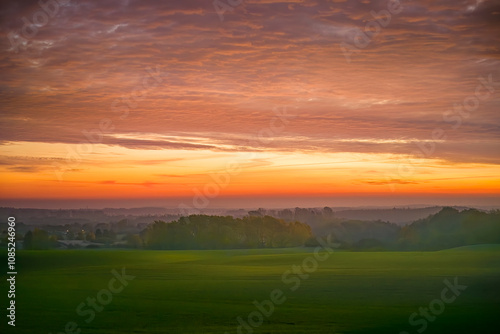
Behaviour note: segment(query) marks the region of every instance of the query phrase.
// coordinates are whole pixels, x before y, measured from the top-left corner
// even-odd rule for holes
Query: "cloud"
[[[0,23],[3,33],[0,43],[0,68],[2,72],[0,128],[2,147],[14,142],[78,144],[87,142],[84,131],[101,130],[99,144],[138,150],[180,150],[308,152],[347,152],[411,154],[421,145],[430,145],[433,129],[446,129],[447,139],[436,143],[432,157],[454,162],[475,162],[500,163],[498,152],[500,121],[498,91],[455,129],[443,120],[443,113],[475,92],[479,77],[492,74],[496,82],[500,81],[498,20],[500,9],[497,1],[403,1],[404,9],[362,50],[354,54],[352,63],[347,64],[338,44],[348,42],[352,31],[365,28],[366,23],[374,19],[372,13],[386,9],[387,1],[246,1],[232,12],[226,12],[224,22],[220,22],[211,2],[203,0],[162,2],[130,0],[101,2],[75,1],[64,7],[15,53],[6,34],[22,38],[23,16],[30,20],[40,8],[32,1],[4,2],[0,8]],[[267,143],[248,142],[269,126],[274,117],[273,107],[288,105],[297,116]],[[143,81],[149,76],[148,68],[160,68],[162,82],[150,89],[144,89]],[[46,165],[39,161],[25,165],[19,161],[12,171],[34,172],[37,164]],[[118,111],[114,103],[141,91],[145,93],[132,106],[120,101]],[[111,120],[113,130],[101,131],[102,120]]]
[[[32,174],[53,170],[55,164],[63,162],[64,160],[63,158],[55,157],[44,157],[22,156],[12,156],[0,155],[0,166],[4,166],[9,172],[18,173],[28,173]]]
[[[135,183],[126,183],[120,182],[113,180],[107,180],[105,181],[101,181],[97,182],[97,184],[102,185],[120,185],[133,186],[137,186],[152,187],[156,185],[161,185],[162,183],[153,182],[145,181],[147,182]]]
[[[36,173],[40,171],[40,168],[36,166],[14,166],[12,167],[8,167],[8,170],[13,172],[20,173]]]
[[[408,180],[396,179],[391,179],[386,181],[375,180],[361,181],[359,182],[371,185],[384,185],[399,184],[403,185],[412,184],[419,184],[423,182],[412,181]]]

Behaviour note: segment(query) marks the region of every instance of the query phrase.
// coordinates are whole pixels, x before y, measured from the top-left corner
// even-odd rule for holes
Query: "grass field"
[[[468,287],[432,321],[427,321],[426,333],[499,333],[498,316],[500,312],[500,247],[496,246],[462,248],[436,252],[334,252],[305,278],[289,274],[287,283],[282,280],[282,275],[294,265],[301,265],[305,259],[312,258],[312,249],[244,250],[218,251],[119,251],[97,250],[17,252],[18,272],[16,287],[16,327],[7,326],[4,314],[1,326],[4,333],[88,333],[238,333],[238,316],[248,322],[248,315],[258,310],[252,302],[268,300],[273,290],[280,289],[283,293],[281,305],[274,305],[274,311],[269,317],[263,316],[263,323],[257,327],[240,327],[240,333],[395,333],[417,333],[422,325],[410,326],[408,318],[421,307],[428,307],[433,300],[439,299],[447,278],[451,283],[456,276],[459,283]],[[121,272],[125,266],[127,275],[135,276],[122,291],[111,295],[113,299],[89,322],[90,315],[77,315],[76,308],[89,297],[95,297],[103,289],[109,289],[108,284],[114,276],[111,271]],[[1,282],[2,294],[8,290],[5,278]],[[298,281],[301,285],[294,291],[290,290]],[[2,298],[2,309],[6,307],[6,298]],[[110,297],[103,291],[100,298]],[[8,262],[4,254],[1,261]],[[259,320],[258,315],[254,320],[255,325]],[[80,311],[91,309],[87,306]]]

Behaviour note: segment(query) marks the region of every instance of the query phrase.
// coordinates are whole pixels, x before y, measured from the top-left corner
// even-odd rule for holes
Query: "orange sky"
[[[356,48],[356,37],[374,17],[371,13],[387,9],[389,1],[248,1],[222,14],[223,22],[209,1],[127,1],[73,1],[57,7],[57,11],[28,36],[22,18],[32,19],[42,10],[36,2],[25,1],[0,5],[1,38],[0,205],[30,206],[36,204],[53,207],[71,199],[76,207],[90,204],[94,206],[129,206],[186,204],[192,206],[201,195],[209,206],[295,206],[303,203],[334,206],[349,197],[349,203],[387,205],[406,203],[500,205],[500,36],[500,6],[497,1],[402,1],[401,10],[392,14],[390,22],[369,38],[369,44]],[[348,45],[356,51],[347,60],[341,47]]]

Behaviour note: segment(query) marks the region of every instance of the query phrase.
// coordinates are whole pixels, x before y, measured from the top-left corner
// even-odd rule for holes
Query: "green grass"
[[[268,299],[272,289],[281,289],[287,298],[261,326],[253,329],[253,333],[389,333],[398,334],[403,331],[413,334],[421,327],[409,325],[408,319],[411,314],[440,296],[444,278],[453,281],[454,277],[469,287],[433,321],[429,323],[425,333],[498,333],[497,319],[500,309],[500,248],[492,246],[488,248],[465,248],[434,252],[335,252],[302,282],[296,291],[290,291],[291,284],[282,283],[281,275],[293,265],[300,265],[304,259],[312,255],[312,249],[236,250],[226,251],[114,251],[102,250],[50,251],[21,251],[17,253],[18,271],[16,293],[17,316],[15,329],[6,326],[5,314],[0,325],[1,333],[62,333],[67,322],[75,321],[83,333],[237,333],[237,316],[245,318],[256,309],[252,302]],[[108,286],[112,269],[120,271],[123,266],[128,274],[136,276],[122,292],[114,295],[112,301],[89,323],[74,311],[78,305]],[[2,276],[2,309],[6,307],[6,281]],[[0,261],[8,262],[4,253]]]

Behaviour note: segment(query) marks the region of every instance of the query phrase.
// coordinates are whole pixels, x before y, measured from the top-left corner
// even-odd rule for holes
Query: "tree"
[[[41,250],[53,248],[57,245],[57,239],[54,237],[50,237],[46,231],[36,228],[32,231],[34,232],[29,231],[25,234],[24,247],[26,249]]]
[[[127,243],[128,246],[134,248],[142,248],[143,246],[143,241],[139,234],[128,234],[126,239]]]
[[[98,240],[102,238],[103,237],[103,233],[102,233],[101,229],[97,229],[95,233],[95,238]]]
[[[24,239],[24,245],[23,243],[24,249],[32,249],[33,247],[33,233],[30,231],[29,231],[25,234]]]

